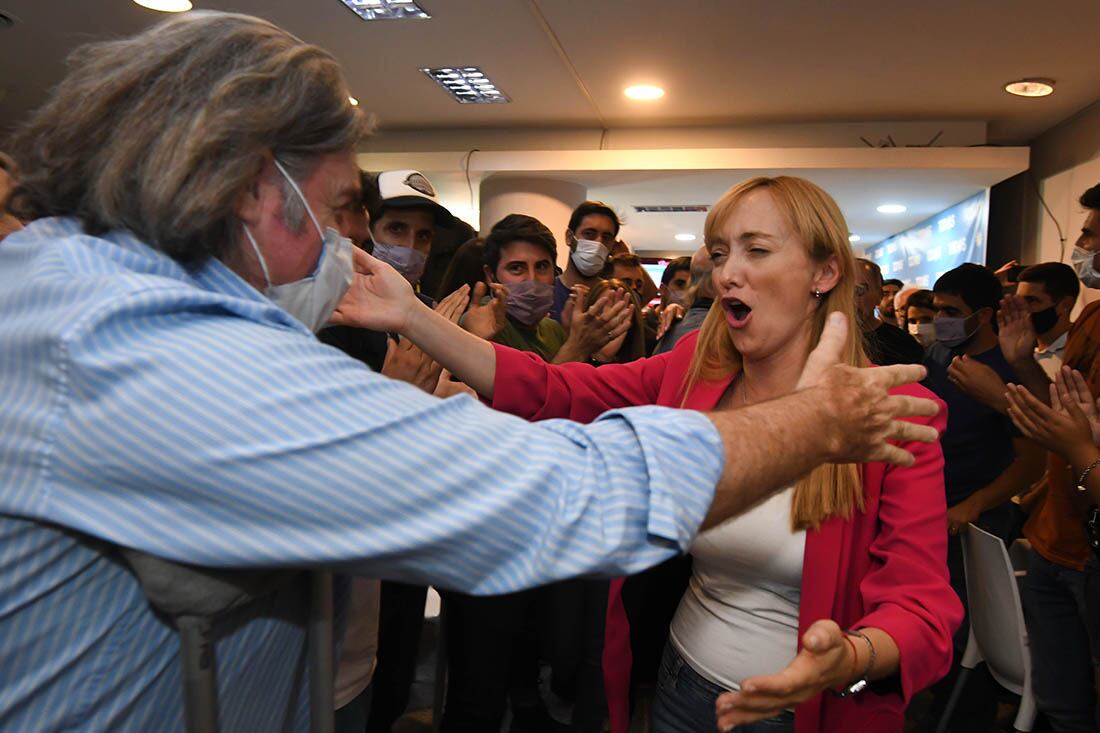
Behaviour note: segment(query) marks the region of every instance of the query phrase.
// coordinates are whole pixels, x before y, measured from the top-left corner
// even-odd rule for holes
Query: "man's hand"
[[[435,311],[446,318],[453,323],[457,323],[464,312],[470,301],[470,289],[467,284],[463,284],[455,291],[435,304],[434,309]]]
[[[739,691],[721,694],[716,701],[717,729],[724,731],[733,727],[771,718],[827,689],[836,689],[854,681],[853,666],[857,675],[862,670],[854,656],[853,645],[848,642],[836,622],[829,620],[818,620],[809,627],[803,637],[803,646],[795,658],[785,669],[774,675],[751,677],[744,680]]]
[[[1060,373],[1057,382],[1050,387],[1051,406],[1045,405],[1027,390],[1017,385],[1008,385],[1009,416],[1024,435],[1072,463],[1077,455],[1088,451],[1089,447],[1097,444],[1095,428],[1100,420],[1096,420],[1097,408],[1082,377],[1079,387],[1084,389],[1084,394],[1080,393],[1076,384],[1071,388]]]
[[[412,384],[430,394],[434,393],[438,385],[442,367],[418,348],[408,339],[402,339],[399,343],[389,337],[387,345],[387,351],[381,372],[385,376]]]
[[[826,413],[821,427],[830,461],[836,463],[858,463],[880,461],[906,466],[913,465],[912,454],[886,441],[906,441],[935,442],[939,433],[931,426],[907,422],[899,418],[914,416],[934,417],[939,411],[938,403],[928,399],[889,394],[889,389],[922,380],[926,374],[924,367],[917,365],[897,365],[885,367],[862,368],[840,365],[840,358],[849,326],[843,315],[833,312],[829,317],[818,345],[810,355],[799,380],[797,389],[813,389],[819,394],[820,406]]]
[[[476,398],[477,394],[474,390],[463,382],[452,379],[451,373],[447,370],[443,369],[440,374],[438,382],[434,392],[435,396],[445,399],[460,394],[467,394]]]
[[[336,308],[330,320],[331,325],[344,325],[380,331],[404,332],[409,315],[418,305],[423,305],[416,297],[408,281],[392,267],[357,248],[353,248],[353,257],[355,272],[351,286]]]
[[[997,313],[998,327],[998,340],[1002,353],[1010,364],[1033,360],[1037,339],[1030,313],[1022,297],[1011,295],[1002,299]]]
[[[1009,278],[1010,272],[1013,268],[1018,267],[1020,263],[1015,258],[1005,263],[1001,267],[994,271],[995,275],[1001,283],[1002,287],[1010,284]]]
[[[632,322],[634,307],[631,295],[623,290],[607,290],[586,310],[584,300],[578,297],[573,305],[569,335],[555,359],[554,363],[562,363],[568,361],[586,361],[601,349],[628,332]]]
[[[659,342],[671,327],[675,321],[682,319],[685,313],[683,306],[677,303],[671,303],[660,312],[656,338]]]
[[[467,331],[485,340],[491,340],[502,331],[507,322],[506,300],[507,296],[507,289],[499,283],[494,283],[487,287],[485,283],[480,282],[475,285],[469,308],[461,322],[462,327]],[[492,299],[483,305],[481,302],[489,291],[491,287]]]
[[[998,374],[988,365],[964,355],[954,357],[947,370],[947,377],[955,386],[974,399],[991,407],[1002,414],[1007,414],[1008,403],[1005,395],[1006,389],[1005,384]]]
[[[980,506],[970,497],[949,508],[947,512],[947,527],[949,535],[958,535],[966,532],[969,524],[977,522],[982,512]]]

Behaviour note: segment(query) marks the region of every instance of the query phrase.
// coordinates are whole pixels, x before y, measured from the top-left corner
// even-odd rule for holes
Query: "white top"
[[[379,606],[380,602],[380,580],[353,578],[351,584],[348,619],[341,656],[334,683],[335,709],[339,709],[350,703],[370,684],[377,663]]]
[[[1036,360],[1050,379],[1055,380],[1063,362],[1062,357],[1068,337],[1068,330],[1052,343],[1045,349],[1036,347],[1034,355]]]
[[[692,546],[693,575],[671,625],[670,640],[676,650],[700,675],[729,689],[738,689],[742,680],[752,676],[777,673],[788,665],[797,653],[798,618],[805,538],[805,531],[792,532],[789,525],[793,487],[775,495],[741,515],[698,535]]]

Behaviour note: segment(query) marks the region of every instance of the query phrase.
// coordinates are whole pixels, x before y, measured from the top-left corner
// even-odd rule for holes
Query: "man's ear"
[[[486,282],[491,283],[495,282],[494,274],[488,265],[483,265],[483,270]]]
[[[1072,296],[1065,296],[1056,303],[1056,312],[1060,314],[1058,315],[1071,313],[1076,303],[1076,298]]]
[[[271,175],[274,171],[273,158],[271,153],[267,151],[260,158],[250,179],[238,197],[235,210],[238,219],[248,226],[254,227],[260,222],[265,198],[270,195],[274,186],[271,182]]]
[[[565,232],[565,241],[571,252],[575,252],[577,240],[575,235],[571,230],[567,229]]]

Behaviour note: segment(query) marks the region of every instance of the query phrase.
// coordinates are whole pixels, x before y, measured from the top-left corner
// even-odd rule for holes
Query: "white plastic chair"
[[[1000,539],[971,524],[961,537],[969,606],[969,638],[961,663],[962,668],[937,729],[937,733],[944,733],[971,671],[983,661],[994,679],[1002,686],[1022,698],[1014,724],[1015,730],[1028,732],[1032,730],[1037,711],[1033,693],[1028,642],[1016,576],[1005,546]]]

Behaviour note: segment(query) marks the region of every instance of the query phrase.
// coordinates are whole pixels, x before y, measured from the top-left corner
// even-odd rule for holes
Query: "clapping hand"
[[[507,323],[507,315],[506,306],[507,290],[504,285],[497,283],[487,284],[479,281],[474,288],[473,294],[470,300],[470,306],[461,322],[462,327],[467,331],[486,340],[490,340],[497,336]],[[491,292],[492,298],[486,303],[482,304],[482,300]]]
[[[1047,449],[1061,455],[1071,462],[1074,456],[1094,445],[1100,445],[1100,412],[1080,372],[1064,367],[1050,387],[1051,406],[1046,405],[1018,385],[1008,385],[1009,416],[1024,435],[1034,440]]]
[[[1019,296],[1010,295],[1002,299],[997,314],[998,328],[998,339],[1001,350],[1007,361],[1014,363],[1032,359],[1037,342],[1037,338],[1029,310],[1025,301]]]

